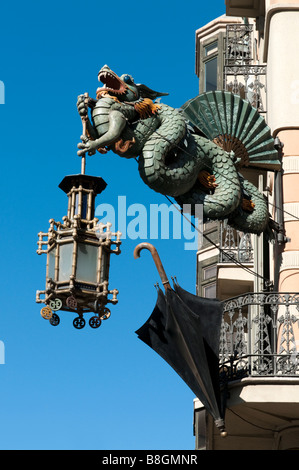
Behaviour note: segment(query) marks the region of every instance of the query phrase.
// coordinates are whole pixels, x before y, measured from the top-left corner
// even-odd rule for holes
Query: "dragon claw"
[[[80,139],[81,139],[82,142],[86,143],[90,140],[89,139],[86,135],[81,135]]]
[[[219,185],[216,183],[216,179],[214,175],[211,175],[208,171],[204,170],[203,170],[199,173],[198,178],[199,181],[205,188],[210,189],[214,189]]]
[[[109,151],[105,147],[101,148],[94,148],[91,142],[87,136],[83,135],[81,137],[82,142],[79,142],[77,145],[78,149],[80,149],[77,153],[78,156],[85,156],[83,155],[87,152],[89,156],[94,155],[96,152],[97,149],[99,153],[105,154]]]
[[[255,204],[253,203],[251,199],[250,200],[243,197],[241,205],[243,210],[250,213],[253,212],[254,208],[255,208]]]
[[[103,147],[104,148],[98,148],[97,151],[102,154],[106,154],[108,151],[108,149],[107,149]]]

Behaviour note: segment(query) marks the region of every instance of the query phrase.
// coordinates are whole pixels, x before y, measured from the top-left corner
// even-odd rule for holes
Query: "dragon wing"
[[[188,120],[209,139],[228,152],[233,151],[237,160],[237,167],[257,167],[272,170],[276,170],[280,168],[281,164],[278,158],[278,153],[274,146],[274,141],[270,130],[263,117],[256,109],[252,107],[248,101],[244,100],[239,96],[230,92],[220,91],[211,91],[199,95],[185,103],[181,108],[186,119]]]

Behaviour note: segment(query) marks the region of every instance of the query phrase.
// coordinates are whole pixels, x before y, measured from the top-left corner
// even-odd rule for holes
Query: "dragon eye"
[[[124,82],[127,83],[132,83],[132,80],[130,76],[129,75],[125,75],[123,79]]]

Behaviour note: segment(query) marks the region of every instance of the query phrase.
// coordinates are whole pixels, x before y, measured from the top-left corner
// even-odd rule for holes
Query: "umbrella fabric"
[[[150,317],[141,328],[136,331],[139,338],[154,350],[172,367],[201,401],[209,413],[213,416],[215,423],[220,429],[224,428],[223,416],[220,410],[220,398],[218,356],[218,351],[222,310],[221,303],[217,300],[205,299],[194,296],[176,285],[176,292],[168,288],[165,296],[159,288],[156,305]]]
[[[140,339],[149,346],[165,360],[191,388],[195,394],[197,393],[193,390],[196,386],[193,373],[181,352],[176,341],[175,332],[176,334],[176,327],[168,305],[167,305],[165,296],[161,289],[159,289],[157,301],[154,309],[151,315],[145,324],[140,328],[136,332],[139,338]]]
[[[192,294],[181,287],[177,284],[175,284],[175,291],[182,300],[192,311],[194,313],[198,315],[201,326],[201,330],[205,345],[205,349],[212,381],[214,386],[214,390],[218,390],[220,387],[219,378],[219,360],[220,332],[223,315],[223,310],[222,303],[216,299],[203,298]],[[221,410],[224,404],[221,404],[217,395],[218,405]]]

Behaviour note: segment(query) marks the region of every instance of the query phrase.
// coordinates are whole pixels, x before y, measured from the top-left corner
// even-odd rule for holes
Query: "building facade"
[[[271,130],[281,162],[281,170],[249,169],[242,171],[244,177],[254,184],[267,197],[269,211],[278,228],[276,240],[270,243],[264,234],[258,236],[236,231],[225,222],[208,221],[204,226],[205,240],[197,255],[197,295],[220,299],[225,307],[220,344],[220,371],[224,396],[227,400],[225,417],[228,437],[222,438],[199,401],[194,400],[194,428],[197,449],[219,450],[226,449],[299,449],[299,224],[299,66],[295,53],[299,45],[299,2],[268,0],[226,0],[226,15],[216,19],[196,31],[196,73],[199,78],[199,91],[226,90],[238,94],[253,105],[265,119]]]

